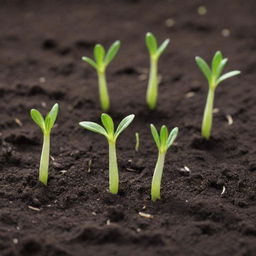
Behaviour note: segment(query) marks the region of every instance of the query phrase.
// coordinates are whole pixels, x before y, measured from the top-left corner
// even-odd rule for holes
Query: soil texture
[[[256,2],[252,0],[218,0],[214,1],[194,0],[125,0],[82,1],[54,0],[37,1],[27,0],[0,0],[0,133],[1,139],[0,162],[0,256],[84,256],[127,255],[218,256],[256,256],[256,138],[255,134],[256,124],[256,57]],[[101,111],[99,107],[96,71],[80,60],[82,55],[92,56],[93,46],[99,42],[108,47],[118,38],[122,43],[120,51],[107,70],[107,77],[111,102],[111,115],[117,124],[125,116],[132,113],[136,115],[134,122],[120,137],[117,143],[117,151],[120,174],[120,193],[112,196],[108,191],[108,146],[104,137],[84,130],[78,126],[78,122],[87,120],[99,122]],[[241,75],[225,81],[217,88],[212,139],[206,142],[201,139],[200,128],[207,91],[207,83],[195,64],[194,57],[198,55],[209,61],[217,49],[230,59],[226,70],[237,69],[243,71]],[[150,132],[149,123],[153,123],[159,128],[163,123],[171,129],[178,125],[180,132],[175,144],[168,152],[164,171],[162,187],[162,199],[153,203],[150,199],[151,180],[157,157],[157,149]],[[28,114],[31,108],[36,108],[45,114],[56,101],[60,104],[60,113],[51,137],[51,159],[48,187],[41,185],[38,181],[38,170],[43,136]],[[170,45],[159,61],[161,80],[157,110],[149,112],[145,103],[149,60],[144,38],[147,31],[153,32],[160,41],[170,37]],[[140,132],[140,149],[135,153],[135,132]],[[206,6],[206,15],[198,15],[199,6]]]

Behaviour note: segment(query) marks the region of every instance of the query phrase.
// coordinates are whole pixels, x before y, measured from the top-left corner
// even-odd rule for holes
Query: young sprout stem
[[[139,134],[137,131],[135,134],[136,141],[135,148],[136,153],[139,149],[140,143],[139,138]]]
[[[161,198],[161,184],[162,178],[165,159],[166,153],[169,147],[172,145],[176,138],[178,134],[178,128],[176,127],[169,133],[167,128],[164,124],[161,128],[159,133],[153,124],[151,124],[151,132],[158,149],[158,157],[157,162],[155,167],[151,185],[151,197],[152,201],[156,201],[156,200]]]
[[[43,134],[43,143],[41,155],[40,159],[39,176],[39,181],[43,183],[45,185],[47,185],[48,181],[48,170],[49,166],[50,148],[50,138],[51,130],[53,127],[55,123],[58,113],[59,107],[57,103],[52,107],[52,108],[45,118],[43,118],[43,117],[39,111],[35,109],[31,109],[30,113],[31,117],[36,124],[40,127]]]
[[[206,104],[203,117],[202,126],[202,136],[207,139],[209,139],[211,134],[212,124],[213,114],[214,96],[214,89],[210,88],[209,87],[207,98]]]
[[[109,141],[109,190],[112,194],[116,194],[118,193],[119,185],[119,175],[117,162],[116,151],[116,146],[115,142],[113,142]]]
[[[81,58],[83,59],[82,60],[86,62],[94,68],[97,72],[98,77],[99,95],[101,107],[103,111],[108,111],[110,106],[110,101],[109,96],[106,79],[105,72],[106,69],[115,57],[120,47],[120,41],[115,41],[106,52],[104,47],[100,44],[96,44],[94,48],[94,59],[89,58],[85,56]]]
[[[135,116],[133,114],[126,117],[121,121],[116,130],[114,128],[114,123],[111,117],[107,114],[103,113],[101,116],[101,119],[103,126],[100,125],[96,123],[87,121],[80,122],[79,125],[86,129],[91,131],[102,135],[108,140],[109,148],[109,189],[112,194],[117,194],[119,189],[119,176],[117,160],[116,151],[116,141],[119,136],[130,124],[133,120]]]
[[[203,118],[201,131],[203,138],[208,139],[210,138],[211,133],[213,116],[214,98],[215,90],[220,83],[225,80],[241,73],[240,71],[236,70],[228,72],[229,73],[222,74],[222,72],[228,60],[227,58],[223,58],[221,51],[217,51],[214,56],[211,63],[211,67],[200,57],[196,57],[195,59],[198,66],[200,70],[201,70],[208,82],[209,89],[205,108]]]
[[[146,95],[146,101],[148,106],[151,110],[155,109],[155,108],[157,104],[158,92],[158,86],[159,82],[158,75],[158,62],[159,58],[164,51],[167,47],[169,43],[169,39],[166,39],[158,48],[158,44],[157,41],[155,37],[151,32],[147,33],[145,39],[146,45],[148,49],[150,58],[150,67],[149,80]]]
[[[155,167],[152,181],[151,192],[151,199],[154,201],[161,198],[160,193],[162,177],[164,164],[165,160],[166,152],[159,152],[157,162]]]
[[[150,73],[148,85],[147,90],[146,98],[148,106],[151,110],[155,108],[157,103],[158,93],[158,58],[154,57],[151,57],[150,60]]]
[[[98,71],[97,74],[98,74],[99,90],[100,101],[101,107],[103,111],[107,111],[109,109],[110,105],[109,95],[107,85],[105,73],[105,69],[104,71]]]
[[[46,134],[44,133],[43,141],[43,145],[42,150],[40,161],[39,176],[39,181],[43,183],[45,185],[47,185],[48,179],[48,172],[49,164],[50,146],[50,134]]]

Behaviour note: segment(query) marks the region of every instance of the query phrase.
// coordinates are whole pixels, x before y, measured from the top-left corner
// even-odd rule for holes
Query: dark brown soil
[[[254,0],[222,0],[214,1],[192,0],[93,1],[26,1],[0,0],[0,130],[1,134],[0,177],[0,256],[63,256],[108,255],[237,256],[256,256],[256,139],[255,135],[256,119],[256,77],[255,73],[256,67],[256,4]],[[91,56],[94,43],[99,42],[107,46],[117,39],[123,41],[120,52],[107,71],[112,107],[110,113],[117,122],[130,113],[137,115],[135,121],[120,137],[118,144],[118,157],[120,172],[120,194],[115,196],[108,193],[108,150],[106,141],[102,136],[88,132],[78,126],[78,122],[84,120],[99,121],[100,114],[97,83],[95,71],[80,60],[83,55]],[[200,127],[207,90],[207,84],[194,62],[194,55],[200,55],[208,60],[219,48],[230,60],[228,69],[242,69],[242,75],[223,82],[217,90],[215,106],[220,111],[214,115],[213,139],[206,143],[200,139]],[[146,79],[145,74],[148,68],[148,55],[144,42],[144,34],[149,31],[155,33],[160,40],[171,38],[171,45],[160,59],[160,70],[163,78],[161,83],[158,109],[151,113],[145,106]],[[176,144],[168,153],[163,177],[162,200],[154,203],[150,199],[150,184],[157,155],[157,150],[150,133],[149,123],[157,125],[177,126],[181,129]],[[42,139],[40,131],[30,119],[29,110],[36,107],[45,114],[55,101],[61,105],[56,128],[52,132],[51,156],[55,159],[51,162],[49,186],[45,187],[38,182],[38,169]],[[135,154],[135,132],[140,132],[141,144],[139,152]],[[203,4],[209,10],[205,16],[200,16],[196,9]],[[171,27],[166,26],[166,20],[172,18],[176,23]],[[227,115],[233,116],[233,125],[228,124]],[[226,37],[222,35],[224,29],[229,29],[230,35]],[[150,214],[153,218],[142,217],[139,212]],[[184,165],[191,169],[190,174],[183,171]]]

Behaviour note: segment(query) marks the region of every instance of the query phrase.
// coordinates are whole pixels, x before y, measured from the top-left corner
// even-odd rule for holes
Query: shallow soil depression
[[[62,1],[0,0],[0,7],[0,168],[0,256],[98,256],[113,255],[128,256],[132,255],[213,256],[256,256],[256,138],[255,134],[256,122],[256,72],[256,2],[252,0],[218,0],[214,1],[192,0],[129,0]],[[108,190],[108,147],[106,139],[102,136],[82,129],[77,123],[86,120],[100,122],[100,110],[96,72],[80,58],[85,55],[91,57],[96,42],[108,47],[117,39],[122,43],[119,53],[107,69],[111,107],[110,114],[116,123],[129,114],[136,114],[135,120],[120,136],[117,142],[117,151],[120,174],[120,190],[118,195],[111,195]],[[207,82],[195,63],[194,56],[201,56],[209,62],[216,50],[221,50],[229,60],[226,70],[241,70],[243,74],[222,82],[216,91],[212,139],[206,142],[200,136],[201,123],[208,87]],[[170,129],[177,126],[180,130],[176,143],[168,151],[164,170],[161,194],[163,198],[155,203],[150,200],[150,185],[157,157],[157,150],[149,128],[150,122],[159,127],[164,124]],[[35,108],[46,114],[56,101],[60,106],[59,115],[51,137],[51,157],[48,187],[38,183],[38,172],[42,143],[42,133],[29,116],[30,109]],[[171,42],[159,61],[159,72],[161,76],[158,105],[156,111],[149,111],[145,103],[149,62],[149,57],[144,41],[145,33],[151,31],[161,41],[169,37]],[[140,149],[135,153],[135,132],[140,132]]]

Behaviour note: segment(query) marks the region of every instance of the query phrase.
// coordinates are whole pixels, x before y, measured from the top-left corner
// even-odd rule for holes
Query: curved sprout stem
[[[39,181],[43,183],[45,185],[47,185],[48,181],[48,173],[49,163],[50,145],[50,135],[48,134],[44,134],[43,143],[42,151],[41,156],[40,162],[39,175]]]
[[[151,58],[150,65],[150,74],[149,79],[146,96],[146,100],[149,108],[152,110],[156,107],[158,95],[158,62],[157,58]]]
[[[161,186],[161,182],[162,178],[163,170],[165,159],[166,152],[159,152],[157,161],[154,172],[152,181],[151,190],[151,197],[152,201],[156,201],[156,200],[161,198],[160,194]]]
[[[106,80],[105,71],[98,71],[98,75],[99,89],[99,94],[101,107],[103,111],[108,111],[110,106],[109,94],[108,91],[107,84]]]
[[[116,147],[115,142],[113,142],[109,141],[109,189],[112,194],[116,194],[118,193],[119,185],[119,177],[117,161],[116,152]]]
[[[214,89],[209,88],[209,89],[206,102],[203,118],[202,125],[202,131],[201,131],[203,138],[208,139],[210,138],[212,126],[212,122],[213,116],[212,111],[213,113],[214,97]]]

